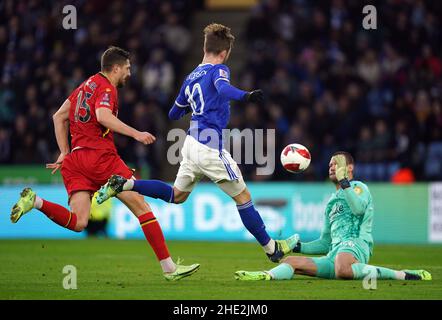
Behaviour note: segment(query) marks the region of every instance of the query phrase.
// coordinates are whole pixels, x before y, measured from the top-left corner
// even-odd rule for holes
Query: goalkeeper
[[[331,197],[326,207],[324,224],[320,238],[314,241],[305,243],[300,241],[298,236],[290,246],[293,252],[314,255],[327,255],[318,257],[288,256],[278,266],[268,271],[235,271],[235,278],[239,280],[290,280],[296,274],[311,276],[329,279],[363,279],[367,276],[374,276],[378,279],[403,280],[431,280],[431,274],[424,270],[407,270],[397,271],[383,267],[373,266],[368,264],[369,259],[372,254],[373,246],[372,230],[373,208],[372,198],[367,186],[361,182],[353,180],[354,159],[348,152],[339,151],[334,154],[329,163],[329,177],[336,186],[336,191]]]

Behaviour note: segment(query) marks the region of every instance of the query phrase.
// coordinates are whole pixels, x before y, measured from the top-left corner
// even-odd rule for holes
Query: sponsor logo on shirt
[[[343,213],[344,209],[343,205],[340,202],[336,202],[333,206],[331,210],[330,215],[329,214],[330,221],[333,221],[337,215]]]

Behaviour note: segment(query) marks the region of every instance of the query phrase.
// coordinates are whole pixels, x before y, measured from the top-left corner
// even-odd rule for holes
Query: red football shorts
[[[107,150],[98,150],[86,148],[82,148],[74,151],[65,157],[62,165],[61,172],[66,189],[70,198],[72,194],[78,191],[89,191],[92,195],[114,174],[129,178],[133,177],[133,171],[122,160],[117,153]]]

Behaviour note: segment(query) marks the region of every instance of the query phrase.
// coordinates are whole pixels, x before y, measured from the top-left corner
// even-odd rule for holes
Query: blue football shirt
[[[230,82],[230,70],[225,64],[215,64],[199,64],[185,79],[175,103],[178,107],[185,107],[190,106],[192,110],[191,122],[188,133],[198,141],[212,148],[216,148],[222,150],[223,147],[222,130],[226,128],[230,117],[230,102],[229,98],[224,97],[219,94],[215,85],[220,81]]]

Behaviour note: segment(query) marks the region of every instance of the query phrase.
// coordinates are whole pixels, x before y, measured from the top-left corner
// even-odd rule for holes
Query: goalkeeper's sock
[[[162,261],[170,257],[169,253],[162,230],[156,218],[152,212],[148,212],[138,217],[141,227],[146,238],[156,255],[158,260]],[[167,269],[167,262],[166,267]]]
[[[272,280],[288,280],[292,279],[294,274],[294,270],[292,266],[289,264],[285,263],[281,263],[276,267],[268,271],[268,272],[272,278]]]
[[[123,186],[123,190],[126,191],[130,190],[135,191],[143,195],[153,198],[158,198],[166,202],[173,203],[174,201],[174,194],[173,187],[159,180],[138,180],[128,179]]]
[[[65,228],[75,231],[76,224],[77,222],[77,218],[76,214],[70,211],[62,206],[37,197],[33,206],[45,214],[46,216],[57,224]]]
[[[274,243],[273,245],[273,251],[271,245],[266,249],[266,245],[268,245],[271,239],[267,232],[266,232],[264,223],[258,212],[254,207],[251,200],[246,203],[241,205],[237,205],[238,210],[242,221],[247,230],[254,236],[259,243],[263,246],[266,253],[273,254],[274,252]],[[271,251],[267,252],[267,250],[271,250]]]
[[[375,266],[366,264],[357,263],[352,264],[353,276],[354,279],[363,279],[368,276],[376,277],[376,279],[385,280],[405,280],[405,272],[393,270],[388,268]]]

